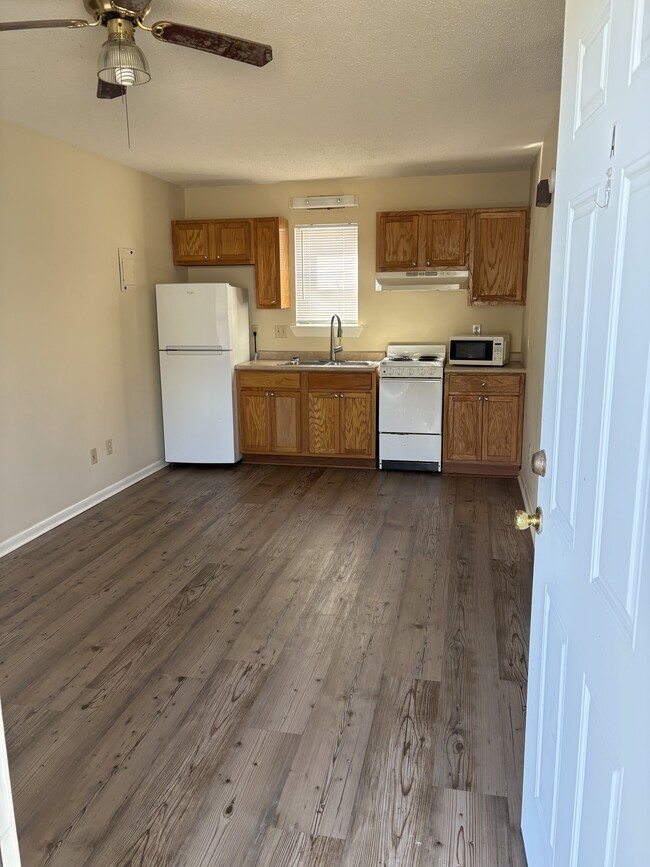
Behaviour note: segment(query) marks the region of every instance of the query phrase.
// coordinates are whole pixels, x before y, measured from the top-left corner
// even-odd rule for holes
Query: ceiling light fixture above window
[[[151,78],[148,63],[144,54],[135,42],[133,27],[132,23],[126,19],[114,18],[107,21],[108,37],[101,50],[98,59],[98,78],[108,83],[127,87],[147,83]]]

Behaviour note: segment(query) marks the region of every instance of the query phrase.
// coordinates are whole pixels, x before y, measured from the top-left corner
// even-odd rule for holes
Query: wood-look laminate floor
[[[0,679],[23,867],[389,867],[526,867],[518,823],[520,805],[532,550],[529,537],[512,529],[512,510],[521,503],[516,482],[375,471],[243,466],[232,469],[175,468],[153,476],[0,561]]]

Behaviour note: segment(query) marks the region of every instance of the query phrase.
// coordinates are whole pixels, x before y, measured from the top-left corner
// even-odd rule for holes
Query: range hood
[[[469,272],[465,270],[424,270],[420,271],[388,272],[380,272],[376,274],[376,291],[454,291],[467,289],[468,284]]]

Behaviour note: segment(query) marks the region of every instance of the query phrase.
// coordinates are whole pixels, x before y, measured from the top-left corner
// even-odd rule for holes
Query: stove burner
[[[391,361],[412,361],[414,360],[411,356],[407,355],[401,355],[397,356],[388,356],[388,360]]]
[[[435,355],[422,355],[418,357],[418,360],[423,361],[439,361],[441,360],[439,356]]]

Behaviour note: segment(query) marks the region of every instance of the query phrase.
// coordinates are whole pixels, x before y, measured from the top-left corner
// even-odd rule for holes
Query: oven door
[[[442,434],[442,395],[443,385],[441,379],[433,379],[415,378],[411,379],[381,378],[379,389],[379,433]]]

